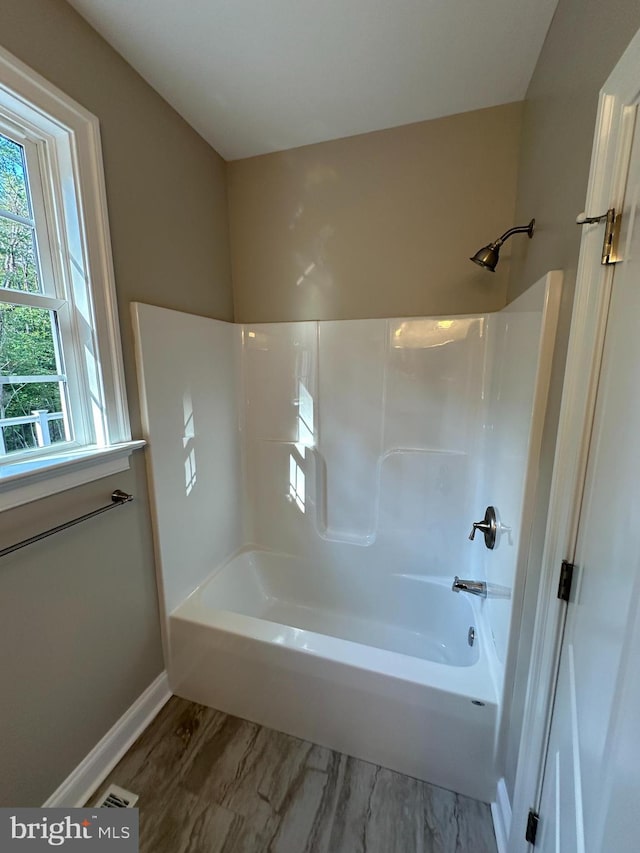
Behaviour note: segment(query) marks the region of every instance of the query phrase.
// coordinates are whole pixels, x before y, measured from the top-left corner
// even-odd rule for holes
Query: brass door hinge
[[[599,216],[591,217],[581,216],[575,221],[579,225],[583,225],[597,223],[605,220],[605,228],[601,260],[602,265],[610,265],[619,262],[621,259],[618,254],[618,242],[621,226],[622,213],[616,213],[615,208],[610,208],[607,212]]]

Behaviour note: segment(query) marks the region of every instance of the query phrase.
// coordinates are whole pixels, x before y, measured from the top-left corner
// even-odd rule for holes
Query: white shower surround
[[[449,591],[453,574],[480,579],[521,595],[539,446],[559,299],[560,273],[550,273],[504,311],[484,316],[234,325],[143,305],[134,306],[143,418],[149,450],[166,660],[172,687],[179,694],[485,800],[493,799],[496,777],[494,746],[514,609],[510,598],[470,599]],[[467,538],[472,520],[482,517],[486,503],[494,503],[509,530],[491,553]],[[444,607],[456,639],[439,639],[448,660],[426,660],[415,652],[428,633],[423,626],[442,619]],[[465,640],[470,623],[477,629],[477,658],[457,666],[450,651]]]

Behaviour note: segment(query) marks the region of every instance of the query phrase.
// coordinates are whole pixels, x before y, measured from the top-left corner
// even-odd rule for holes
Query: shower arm
[[[535,220],[533,220],[527,225],[517,225],[507,231],[493,243],[490,245],[498,250],[503,243],[515,234],[522,234],[527,233],[531,238],[533,235],[533,225]]]
[[[528,233],[531,238],[533,231],[533,221],[524,226],[515,226],[508,230],[491,245],[494,247],[499,248],[511,236],[517,233]]]

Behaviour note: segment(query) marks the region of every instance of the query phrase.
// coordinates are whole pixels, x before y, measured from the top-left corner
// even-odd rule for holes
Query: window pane
[[[44,309],[26,306],[0,303],[0,372],[2,376],[38,376],[48,374],[56,374],[60,372],[56,358],[57,344],[57,330],[54,312]]]
[[[0,428],[3,434],[5,452],[7,453],[43,447],[62,442],[68,441],[60,391],[60,383],[33,383],[26,386],[20,384],[10,385],[2,385],[4,399],[7,403],[5,416],[0,419]],[[17,423],[10,421],[14,418],[25,421]],[[32,405],[35,407],[25,413],[25,408]],[[28,388],[28,398],[24,389]]]
[[[42,411],[46,410],[49,414],[62,413],[62,403],[60,393],[59,383],[22,383],[18,382],[9,384],[2,383],[3,418],[10,418],[31,417],[34,411]]]
[[[36,258],[33,229],[28,226],[15,222],[0,215],[0,287],[27,292],[41,292]]]
[[[27,186],[24,153],[22,146],[0,134],[0,208],[23,217],[30,218],[31,216]]]
[[[66,381],[55,378],[62,373],[57,356],[58,334],[55,313],[44,309],[0,303],[0,429],[4,443],[4,453],[44,446],[69,439],[69,426],[66,416],[67,407],[63,396],[66,392]],[[50,380],[41,380],[50,375]]]

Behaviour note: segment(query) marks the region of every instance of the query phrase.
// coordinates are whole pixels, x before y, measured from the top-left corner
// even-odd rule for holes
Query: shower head
[[[535,219],[532,219],[528,225],[514,227],[505,232],[502,236],[495,241],[480,249],[470,260],[482,267],[494,272],[499,259],[499,252],[502,245],[509,237],[516,233],[527,233],[530,239],[533,236],[535,223]]]

